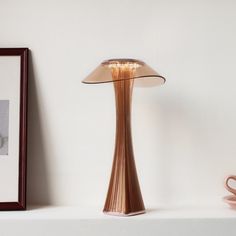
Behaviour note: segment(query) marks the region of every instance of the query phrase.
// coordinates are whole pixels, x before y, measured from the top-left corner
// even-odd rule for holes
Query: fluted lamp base
[[[118,216],[129,216],[146,213],[141,193],[137,175],[133,151],[131,132],[131,101],[133,85],[133,79],[125,79],[125,77],[132,77],[131,72],[133,71],[128,68],[113,69],[113,77],[119,76],[122,80],[114,82],[114,86],[116,102],[116,137],[114,157],[112,170],[108,192],[103,212],[106,214]]]

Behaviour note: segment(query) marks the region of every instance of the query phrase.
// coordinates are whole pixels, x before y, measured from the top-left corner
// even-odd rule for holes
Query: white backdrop
[[[201,0],[196,1],[144,0],[117,1],[113,0],[43,0],[39,1],[27,0],[0,0],[0,47],[29,47],[31,51],[30,67],[29,110],[28,201],[35,204],[66,204],[103,205],[108,185],[112,161],[115,129],[115,111],[113,89],[112,85],[84,85],[80,81],[103,60],[116,57],[129,57],[143,60],[168,79],[163,87],[149,88],[138,88],[134,90],[133,105],[133,137],[136,160],[143,195],[146,205],[178,204],[206,204],[219,201],[221,197],[227,194],[222,185],[225,174],[236,174],[236,92],[236,72],[235,68],[236,56],[236,2],[232,0],[211,1]]]

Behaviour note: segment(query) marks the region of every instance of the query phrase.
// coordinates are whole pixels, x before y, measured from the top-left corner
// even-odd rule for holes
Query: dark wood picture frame
[[[27,149],[27,107],[28,75],[28,56],[29,48],[0,48],[0,56],[20,56],[20,98],[19,105],[20,103],[19,126],[19,164],[18,187],[18,201],[14,202],[7,201],[5,202],[0,202],[0,210],[26,210],[26,183]]]

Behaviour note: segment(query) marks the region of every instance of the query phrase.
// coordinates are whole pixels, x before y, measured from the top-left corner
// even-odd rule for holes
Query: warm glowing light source
[[[131,69],[131,70],[139,68],[141,66],[137,63],[132,63],[128,62],[124,63],[114,62],[116,63],[111,63],[107,66],[110,68],[113,69]]]
[[[122,69],[120,70],[124,69],[126,70],[128,69],[132,69],[130,70],[136,69],[142,66],[143,63],[140,61],[139,61],[132,59],[124,59],[114,60],[116,59],[112,60],[113,59],[109,60],[108,60],[102,63],[103,66],[106,66],[111,69]]]

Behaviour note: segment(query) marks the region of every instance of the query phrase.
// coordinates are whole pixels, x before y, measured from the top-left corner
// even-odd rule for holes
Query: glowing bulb
[[[140,67],[141,66],[137,63],[133,62],[126,62],[122,63],[118,62],[110,62],[108,65],[109,68],[112,69],[129,69],[133,70],[131,69],[136,69]]]

